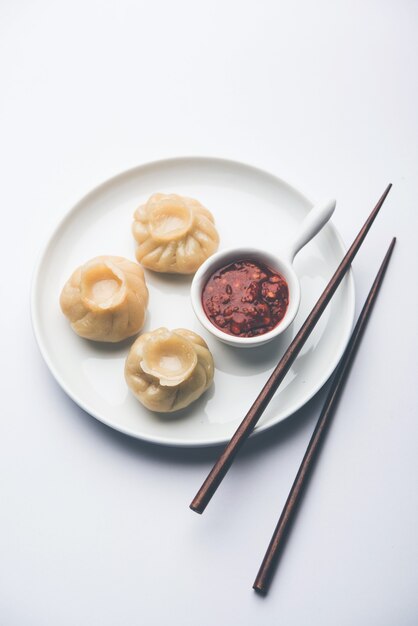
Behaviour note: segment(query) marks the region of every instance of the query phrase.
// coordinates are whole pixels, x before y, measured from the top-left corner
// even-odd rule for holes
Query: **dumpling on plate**
[[[212,214],[195,199],[174,194],[168,194],[156,193],[151,196],[145,204],[135,210],[132,231],[137,244],[136,259],[145,267],[158,272],[193,274],[203,262],[217,250],[219,239]]]
[[[171,331],[165,328],[160,328],[150,332],[142,334],[133,344],[126,360],[125,369],[125,376],[128,386],[139,401],[150,410],[158,412],[171,412],[184,408],[202,395],[211,385],[214,375],[214,364],[212,355],[205,341],[197,334],[189,330],[179,329]]]
[[[142,267],[136,263],[122,257],[114,256],[99,256],[89,261],[75,270],[65,285],[61,293],[60,300],[61,309],[69,320],[74,331],[81,337],[95,341],[110,342],[118,342],[139,332],[144,325],[146,310],[148,302],[148,292]]]

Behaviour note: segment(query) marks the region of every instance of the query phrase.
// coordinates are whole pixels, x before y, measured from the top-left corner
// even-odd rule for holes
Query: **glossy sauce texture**
[[[278,325],[285,315],[289,300],[289,292],[287,283],[281,274],[259,261],[243,259],[234,262],[215,271],[205,284],[202,294],[202,305],[209,320],[219,329],[228,334],[243,337],[254,337],[270,331]]]

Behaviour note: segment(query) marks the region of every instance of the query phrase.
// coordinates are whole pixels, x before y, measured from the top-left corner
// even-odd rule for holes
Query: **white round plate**
[[[185,327],[200,333],[208,343],[214,356],[216,368],[214,384],[197,402],[176,414],[154,414],[143,407],[128,390],[124,378],[124,362],[132,339],[119,345],[90,342],[77,337],[59,308],[59,295],[64,283],[76,266],[97,255],[108,254],[135,258],[131,225],[134,209],[155,192],[176,193],[195,197],[213,213],[220,234],[221,248],[240,246],[261,247],[275,254],[294,232],[313,204],[295,189],[269,173],[241,163],[214,158],[192,157],[164,160],[140,166],[114,177],[89,193],[68,213],[49,239],[35,272],[32,295],[32,315],[35,334],[42,354],[55,378],[68,395],[87,412],[112,428],[140,439],[172,446],[205,446],[226,442],[231,436],[338,265],[345,252],[344,245],[334,225],[330,224],[296,256],[295,268],[301,280],[302,297],[300,309],[293,325],[276,340],[260,348],[238,349],[219,342],[202,328],[193,313],[189,293],[191,277],[145,273],[150,295],[145,331],[164,326],[171,328]],[[256,432],[268,429],[293,413],[308,401],[328,379],[342,355],[352,328],[355,298],[353,277],[350,273],[344,280],[258,424]]]

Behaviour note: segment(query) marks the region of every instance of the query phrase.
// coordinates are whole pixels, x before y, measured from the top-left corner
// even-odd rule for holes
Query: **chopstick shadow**
[[[146,458],[150,463],[165,464],[168,471],[174,464],[195,467],[202,473],[201,480],[205,478],[206,472],[218,457],[225,445],[203,448],[182,448],[168,447],[138,440],[110,428],[95,419],[73,402],[51,377],[47,374],[54,392],[60,395],[60,402],[67,406],[67,410],[62,414],[70,419],[76,418],[81,428],[85,429],[93,434],[94,438],[106,445],[117,448],[123,454],[127,453],[135,458],[139,455]],[[309,402],[287,419],[268,430],[252,437],[248,440],[237,458],[237,462],[246,464],[255,462],[264,453],[274,448],[280,455],[280,449],[302,434],[310,436],[320,412],[330,383],[328,382]],[[281,550],[276,557],[274,566],[271,576],[271,581],[278,575],[278,565],[287,546],[293,524],[290,524],[283,538]],[[294,513],[296,520],[312,475],[309,474]],[[257,592],[252,596],[262,603],[266,598],[266,594]]]
[[[203,466],[214,463],[223,449],[225,444],[216,446],[196,448],[181,448],[165,446],[136,439],[115,430],[98,421],[81,408],[51,379],[51,384],[60,396],[60,401],[68,407],[66,414],[71,413],[79,418],[82,427],[92,432],[97,439],[133,455],[139,454],[153,462],[164,463],[170,467],[174,464],[182,465]],[[262,432],[250,437],[237,457],[237,461],[251,462],[264,452],[273,448],[280,448],[307,428],[308,424],[312,422],[312,428],[319,413],[327,385],[325,385],[310,401],[292,415],[267,431]]]

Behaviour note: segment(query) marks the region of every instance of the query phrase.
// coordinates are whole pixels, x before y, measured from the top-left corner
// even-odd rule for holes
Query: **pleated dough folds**
[[[125,376],[128,386],[139,401],[150,410],[158,412],[171,412],[184,408],[202,395],[212,383],[214,375],[214,367],[213,358],[206,343],[198,334],[186,329],[178,329],[171,331],[165,328],[160,328],[151,332],[142,334],[133,344],[126,360],[125,369]]]
[[[112,256],[99,256],[89,261],[75,270],[65,285],[61,293],[60,300],[61,309],[69,320],[74,331],[81,337],[95,341],[110,342],[118,342],[139,332],[144,325],[146,310],[148,302],[148,291],[145,281],[143,268],[136,263],[122,257]]]
[[[136,258],[145,267],[158,272],[189,274],[195,273],[198,268],[218,247],[219,239],[212,214],[195,199],[174,194],[168,194],[156,193],[151,196],[147,202],[135,211],[132,232],[137,243]]]

